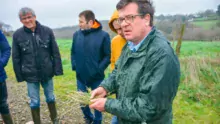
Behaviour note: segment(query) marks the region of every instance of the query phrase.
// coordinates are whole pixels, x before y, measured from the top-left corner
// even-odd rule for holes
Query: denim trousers
[[[94,110],[94,112],[95,118],[91,112],[90,108],[88,107],[90,106],[84,106],[82,107],[81,105],[81,109],[84,115],[84,118],[87,119],[97,121],[102,121],[102,113],[96,110]],[[81,92],[88,92],[88,88],[92,88],[90,89],[93,90],[95,89],[101,84],[102,80],[94,82],[82,82],[78,80],[77,81],[77,90]]]
[[[111,124],[118,124],[118,121],[117,116],[113,116],[111,122]]]
[[[32,109],[37,108],[41,107],[40,106],[40,83],[42,87],[44,92],[45,98],[47,103],[50,103],[55,102],[54,90],[53,81],[51,78],[50,80],[49,80],[46,82],[27,82],[27,85],[28,95],[30,99],[30,104],[29,104]]]
[[[7,90],[6,82],[4,81],[5,82],[0,82],[0,114],[9,114],[9,108],[7,102],[8,95]]]

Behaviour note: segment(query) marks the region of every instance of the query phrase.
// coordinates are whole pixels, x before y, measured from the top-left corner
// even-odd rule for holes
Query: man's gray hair
[[[18,15],[21,20],[21,16],[25,16],[26,14],[31,13],[33,15],[31,16],[36,16],[34,11],[32,11],[34,10],[28,7],[24,7],[19,10],[19,14]]]

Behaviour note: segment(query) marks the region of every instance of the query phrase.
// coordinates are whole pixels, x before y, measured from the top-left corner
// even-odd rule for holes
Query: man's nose
[[[122,29],[123,28],[126,27],[128,24],[125,20],[123,20],[120,25]]]

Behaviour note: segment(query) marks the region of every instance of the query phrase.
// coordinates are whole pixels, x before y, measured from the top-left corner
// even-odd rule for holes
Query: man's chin
[[[132,38],[128,36],[124,36],[125,39],[129,41],[133,40],[132,39]]]
[[[33,26],[27,25],[28,26],[24,26],[29,29],[33,28]]]

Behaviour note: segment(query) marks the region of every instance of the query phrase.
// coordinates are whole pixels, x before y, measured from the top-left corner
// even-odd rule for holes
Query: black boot
[[[84,119],[85,124],[92,124],[93,120],[91,119]]]
[[[53,124],[59,124],[59,120],[57,116],[57,113],[56,106],[55,102],[50,102],[52,103],[48,103],[48,106],[50,113],[51,120]]]
[[[2,114],[2,117],[4,124],[13,124],[13,122],[12,118],[10,114]]]
[[[32,117],[32,118],[34,122],[34,124],[41,124],[40,113],[40,108],[34,108],[36,109],[31,109]]]

